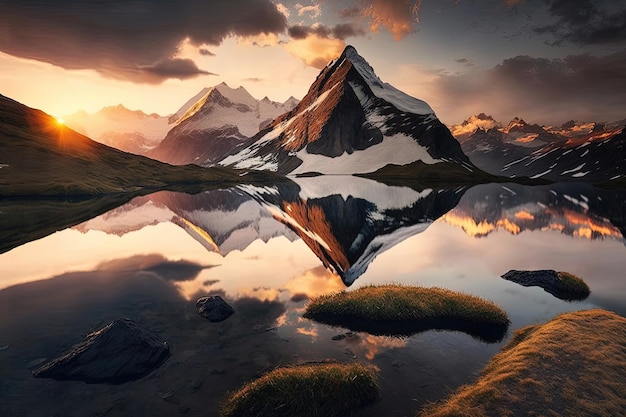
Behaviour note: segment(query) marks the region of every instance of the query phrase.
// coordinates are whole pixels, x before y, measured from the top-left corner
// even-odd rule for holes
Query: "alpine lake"
[[[440,189],[391,186],[354,176],[318,176],[269,187],[243,186],[194,194],[160,192],[120,202],[60,201],[2,201],[0,207],[0,416],[216,416],[227,393],[279,366],[315,361],[359,362],[377,371],[381,399],[373,405],[354,411],[358,416],[412,416],[430,402],[443,399],[462,385],[470,383],[520,327],[546,322],[562,312],[602,308],[626,317],[626,245],[626,191],[610,191],[575,182],[532,187],[515,184],[489,184]],[[385,283],[447,288],[492,300],[507,312],[511,323],[501,340],[487,342],[460,331],[427,330],[408,337],[378,336],[320,324],[301,317],[308,299],[319,295]],[[81,340],[84,336],[118,318],[128,318],[158,333],[169,345],[170,357],[145,377],[121,384],[88,383],[32,377],[32,371]],[[562,300],[538,287],[525,287],[500,277],[512,269],[566,271],[581,277],[592,291],[583,301]],[[220,323],[209,322],[196,312],[196,299],[208,295],[220,295],[236,312]]]

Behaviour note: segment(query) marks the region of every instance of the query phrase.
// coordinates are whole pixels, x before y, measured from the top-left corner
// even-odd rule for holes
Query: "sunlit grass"
[[[590,293],[590,289],[588,285],[579,277],[573,274],[566,272],[558,272],[559,284],[561,290],[576,296],[583,297],[587,297]]]
[[[378,399],[378,388],[375,375],[371,370],[358,363],[345,364],[335,363],[306,363],[308,364],[278,368],[246,384],[239,390],[229,395],[223,403],[221,409],[221,415],[225,417],[249,416],[322,417],[344,416],[356,408],[373,403]]]
[[[514,338],[491,361],[474,384],[463,387],[442,403],[431,405],[420,413],[420,417],[487,416],[626,416],[626,323],[626,319],[613,313],[602,310],[589,310],[563,314],[545,324],[526,327],[517,331]]]
[[[242,183],[268,183],[285,180],[280,176],[267,172],[233,170],[221,167],[202,168],[196,165],[172,166],[141,156],[129,154],[93,141],[64,125],[60,125],[59,120],[38,110],[31,109],[0,95],[0,163],[5,164],[0,181],[0,197],[82,197],[121,193],[147,192],[165,189],[196,192],[221,186]]]
[[[382,286],[366,286],[353,291],[346,291],[322,296],[312,299],[306,306],[304,317],[324,323],[346,327],[355,330],[368,332],[372,334],[407,335],[430,329],[438,329],[461,330],[487,341],[495,341],[502,338],[509,323],[507,313],[494,303],[475,296],[440,288],[428,288],[398,285],[384,285]]]

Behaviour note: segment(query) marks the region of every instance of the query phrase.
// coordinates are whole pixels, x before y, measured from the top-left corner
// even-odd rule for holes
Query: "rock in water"
[[[233,308],[222,299],[220,295],[212,296],[202,297],[196,301],[196,307],[198,314],[212,322],[220,322],[231,316],[234,312]]]
[[[59,380],[76,380],[91,383],[104,383],[119,384],[141,378],[164,362],[169,355],[169,347],[166,341],[152,331],[139,325],[128,319],[117,319],[101,329],[87,335],[84,340],[76,344],[60,356],[44,364],[33,371],[33,376],[40,378],[51,378]]]
[[[579,278],[564,272],[558,272],[554,270],[538,270],[530,271],[510,270],[501,277],[505,279],[516,283],[526,287],[535,286],[541,287],[547,292],[560,299],[568,301],[578,301],[583,300],[589,296],[589,289],[586,283]]]

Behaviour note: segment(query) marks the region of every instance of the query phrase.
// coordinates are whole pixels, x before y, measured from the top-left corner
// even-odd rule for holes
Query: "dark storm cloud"
[[[558,45],[568,42],[580,45],[591,45],[621,42],[626,42],[626,1],[622,0],[615,1],[581,0],[574,3],[570,0],[550,0],[548,10],[549,14],[557,19],[553,24],[537,27],[533,30],[539,34],[552,34],[555,40],[549,42]]]
[[[329,27],[322,24],[318,24],[310,26],[300,25],[295,25],[288,28],[288,34],[294,39],[304,39],[311,35],[316,35],[322,38],[326,38],[339,39],[343,40],[348,37],[361,36],[365,36],[365,31],[356,25],[345,23]]]
[[[180,79],[182,80],[194,77],[198,75],[218,75],[207,71],[200,70],[192,60],[188,59],[168,59],[163,61],[159,62],[154,65],[140,68],[145,75],[146,73],[145,82],[160,83],[163,79],[172,78]],[[153,81],[149,80],[150,76],[153,76]]]
[[[154,83],[171,77],[180,78],[207,73],[188,63],[173,60],[181,41],[188,39],[194,45],[218,45],[229,35],[249,36],[264,33],[282,33],[287,27],[286,19],[270,0],[231,0],[227,1],[181,0],[176,2],[164,0],[120,0],[98,1],[62,0],[3,0],[0,4],[0,51],[19,57],[39,60],[70,69],[93,69],[109,77],[143,83]]]
[[[565,121],[573,118],[585,120],[610,121],[625,118],[626,88],[626,50],[622,51],[605,57],[599,57],[588,55],[574,55],[561,59],[550,59],[521,56],[508,59],[489,70],[481,72],[477,71],[460,75],[440,74],[435,83],[434,95],[440,94],[441,103],[452,103],[456,111],[461,110],[468,115],[479,112],[489,112],[500,117],[510,117],[518,115],[540,123],[553,123]],[[443,113],[453,112],[452,108],[446,109],[444,104]]]

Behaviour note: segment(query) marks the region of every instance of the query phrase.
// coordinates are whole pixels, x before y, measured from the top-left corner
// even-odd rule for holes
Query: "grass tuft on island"
[[[485,342],[496,342],[502,340],[507,330],[509,321],[506,312],[494,303],[475,296],[440,288],[428,288],[390,284],[379,286],[367,286],[354,290],[325,295],[312,299],[305,307],[304,317],[326,324],[345,327],[355,331],[363,331],[374,335],[407,336],[428,330],[449,330],[462,331]]]
[[[461,388],[448,399],[426,408],[418,415],[424,417],[490,416],[611,416],[626,415],[626,325],[626,318],[604,310],[587,310],[560,315],[545,324],[529,326],[516,331],[513,339],[489,363],[475,383]]]
[[[585,283],[583,279],[573,274],[566,272],[562,271],[557,273],[560,283],[560,288],[564,291],[569,293],[575,295],[582,297],[586,297],[590,294],[590,290],[589,286]]]
[[[228,396],[221,406],[221,415],[225,417],[250,416],[276,416],[329,417],[346,415],[355,409],[375,402],[380,397],[375,374],[368,368],[358,363],[345,364],[330,362],[322,363],[309,363],[278,368],[257,379],[245,384],[242,388]]]

